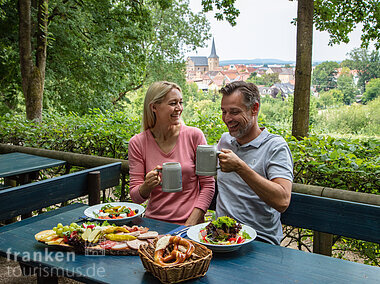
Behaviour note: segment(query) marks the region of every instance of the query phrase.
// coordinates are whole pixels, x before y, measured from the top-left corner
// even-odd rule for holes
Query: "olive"
[[[136,214],[140,211],[137,209],[134,210]]]

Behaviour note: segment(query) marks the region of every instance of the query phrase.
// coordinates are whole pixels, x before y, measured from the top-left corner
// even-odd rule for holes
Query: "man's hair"
[[[163,81],[159,81],[152,84],[148,89],[145,96],[144,103],[142,125],[143,131],[152,128],[156,123],[156,117],[152,110],[151,111],[150,105],[155,104],[160,104],[164,100],[166,95],[173,89],[178,89],[181,93],[181,88],[176,84],[172,82]]]
[[[224,96],[228,96],[235,92],[236,91],[240,91],[244,98],[244,103],[248,109],[252,108],[256,102],[260,104],[260,96],[258,87],[255,84],[242,81],[235,81],[233,82],[228,84],[222,88],[221,88],[219,92]]]

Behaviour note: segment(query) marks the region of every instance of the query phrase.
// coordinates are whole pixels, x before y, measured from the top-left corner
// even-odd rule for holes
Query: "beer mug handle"
[[[220,151],[216,151],[216,155],[218,156],[219,154],[224,153]],[[216,169],[219,170],[220,168],[220,166],[217,166]]]
[[[155,169],[155,171],[160,172],[162,173],[162,169]],[[162,178],[161,181],[159,185],[162,186]]]

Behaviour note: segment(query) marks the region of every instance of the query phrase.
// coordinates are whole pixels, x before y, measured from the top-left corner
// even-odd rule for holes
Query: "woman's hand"
[[[156,186],[160,185],[161,181],[161,178],[158,170],[162,170],[162,166],[158,165],[154,168],[154,169],[146,174],[144,182],[140,187],[139,190],[140,194],[143,198],[147,199],[152,191]]]

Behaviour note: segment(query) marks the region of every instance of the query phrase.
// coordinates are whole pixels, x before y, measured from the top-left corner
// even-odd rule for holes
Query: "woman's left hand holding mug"
[[[154,169],[146,174],[144,182],[140,187],[139,189],[140,195],[144,198],[148,198],[153,189],[161,183],[161,179],[159,171],[156,170],[161,169],[162,169],[162,166],[158,165],[154,168]]]

